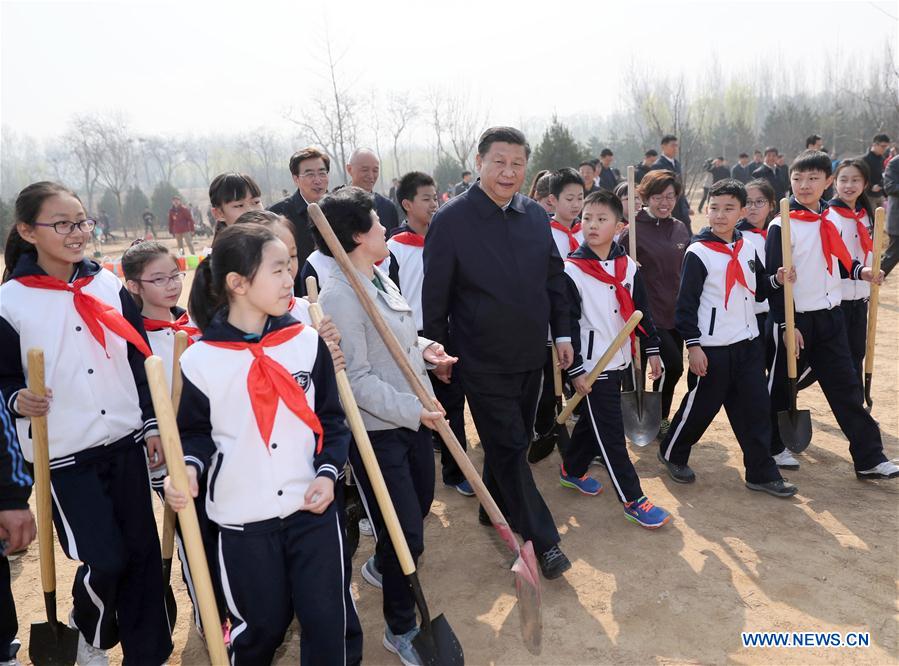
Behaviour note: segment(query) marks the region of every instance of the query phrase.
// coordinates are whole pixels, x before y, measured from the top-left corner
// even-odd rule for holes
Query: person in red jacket
[[[172,206],[169,212],[168,223],[169,232],[176,239],[179,251],[183,254],[185,242],[191,255],[195,254],[192,240],[192,235],[195,229],[195,223],[188,207],[183,205],[180,197],[176,196],[172,198]]]

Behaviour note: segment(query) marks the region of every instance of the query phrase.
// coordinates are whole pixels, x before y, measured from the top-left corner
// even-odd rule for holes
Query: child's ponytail
[[[15,224],[11,229],[7,238],[4,253],[4,259],[5,265],[2,278],[2,282],[7,282],[10,278],[20,258],[27,253],[35,253],[36,251],[33,245],[22,238]]]
[[[188,309],[194,322],[201,331],[205,330],[218,309],[225,305],[213,286],[212,267],[213,260],[211,255],[200,263],[195,271],[194,279],[189,296]]]

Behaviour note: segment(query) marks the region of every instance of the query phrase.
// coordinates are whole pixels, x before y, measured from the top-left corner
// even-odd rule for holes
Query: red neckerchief
[[[108,359],[104,327],[133,345],[147,357],[153,355],[146,341],[130,323],[114,308],[95,296],[81,291],[94,280],[94,276],[80,277],[70,284],[48,275],[29,275],[15,278],[19,283],[31,288],[69,292],[73,294],[74,307],[85,323],[93,337],[103,347]]]
[[[576,257],[570,257],[565,260],[578,267],[581,271],[603,283],[614,286],[621,316],[626,322],[635,311],[635,305],[631,293],[623,284],[626,274],[628,263],[628,256],[622,255],[614,259],[615,276],[610,275],[603,267],[599,260],[594,260]],[[631,338],[633,350],[634,333],[632,331]],[[645,334],[645,330],[640,324],[639,329]]]
[[[746,231],[757,234],[762,235],[763,239],[767,240],[767,233],[768,233],[766,229],[762,228],[750,227],[752,228],[747,228],[740,231]]]
[[[725,300],[724,298],[725,310],[728,306],[729,296],[735,283],[739,282],[743,286],[754,295],[754,291],[748,287],[738,256],[743,244],[743,239],[739,239],[734,245],[732,251],[725,243],[710,241],[700,241],[702,245],[709,249],[726,255],[730,257],[726,268],[725,285]]]
[[[425,237],[410,231],[409,231],[396,234],[390,239],[404,245],[416,247],[424,247],[425,241]]]
[[[836,257],[847,271],[851,271],[852,259],[836,227],[826,216],[826,208],[820,215],[806,209],[790,210],[790,218],[805,222],[813,222],[820,221],[820,233],[822,250],[827,266],[828,273],[833,274],[831,257]]]
[[[582,223],[579,221],[572,226],[571,230],[572,234],[576,234],[580,232],[582,228]]]
[[[149,332],[159,331],[168,328],[175,332],[180,331],[184,331],[188,336],[188,346],[193,344],[195,336],[200,335],[201,331],[196,327],[189,325],[189,318],[186,312],[174,321],[169,321],[144,318],[144,323],[145,329]]]
[[[831,210],[845,218],[855,220],[856,227],[864,257],[873,250],[873,243],[867,227],[862,221],[866,215],[866,211],[862,209],[856,211],[840,206],[832,206],[827,210]]]
[[[569,243],[569,251],[573,252],[579,248],[579,244],[576,238],[575,238],[573,229],[570,229],[553,218],[549,221],[552,228],[561,231],[567,235]]]
[[[321,451],[323,442],[323,431],[320,421],[308,403],[305,392],[297,383],[293,376],[279,363],[264,353],[264,348],[278,346],[297,336],[305,327],[301,324],[294,324],[269,333],[258,342],[234,341],[216,341],[204,340],[205,343],[219,348],[239,351],[249,350],[254,358],[247,376],[247,386],[253,411],[259,431],[267,449],[273,428],[279,399],[307,425],[317,436],[316,454]]]

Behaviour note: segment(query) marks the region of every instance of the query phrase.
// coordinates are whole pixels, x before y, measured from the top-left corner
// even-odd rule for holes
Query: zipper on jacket
[[[713,336],[715,324],[716,318],[716,314],[717,308],[713,307],[711,312],[710,323],[708,334],[709,336]]]
[[[209,493],[210,501],[214,503],[214,495],[215,485],[217,478],[222,466],[223,458],[223,453],[219,452],[217,455],[217,460],[216,465],[209,483]]]
[[[591,330],[588,337],[588,345],[586,359],[592,359],[592,354],[594,342],[594,336],[595,332]]]

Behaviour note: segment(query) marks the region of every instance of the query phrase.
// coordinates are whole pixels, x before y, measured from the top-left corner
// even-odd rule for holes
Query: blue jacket
[[[505,211],[492,201],[477,182],[463,194],[452,199],[435,214],[427,234],[423,256],[424,276],[422,294],[423,336],[452,348],[467,368],[477,372],[500,373],[524,372],[542,367],[545,361],[547,329],[551,326],[554,339],[571,337],[563,262],[553,240],[546,213],[537,203],[517,193]]]
[[[0,511],[27,509],[32,483],[23,455],[20,449],[13,419],[6,407],[6,399],[1,399],[0,404]]]

